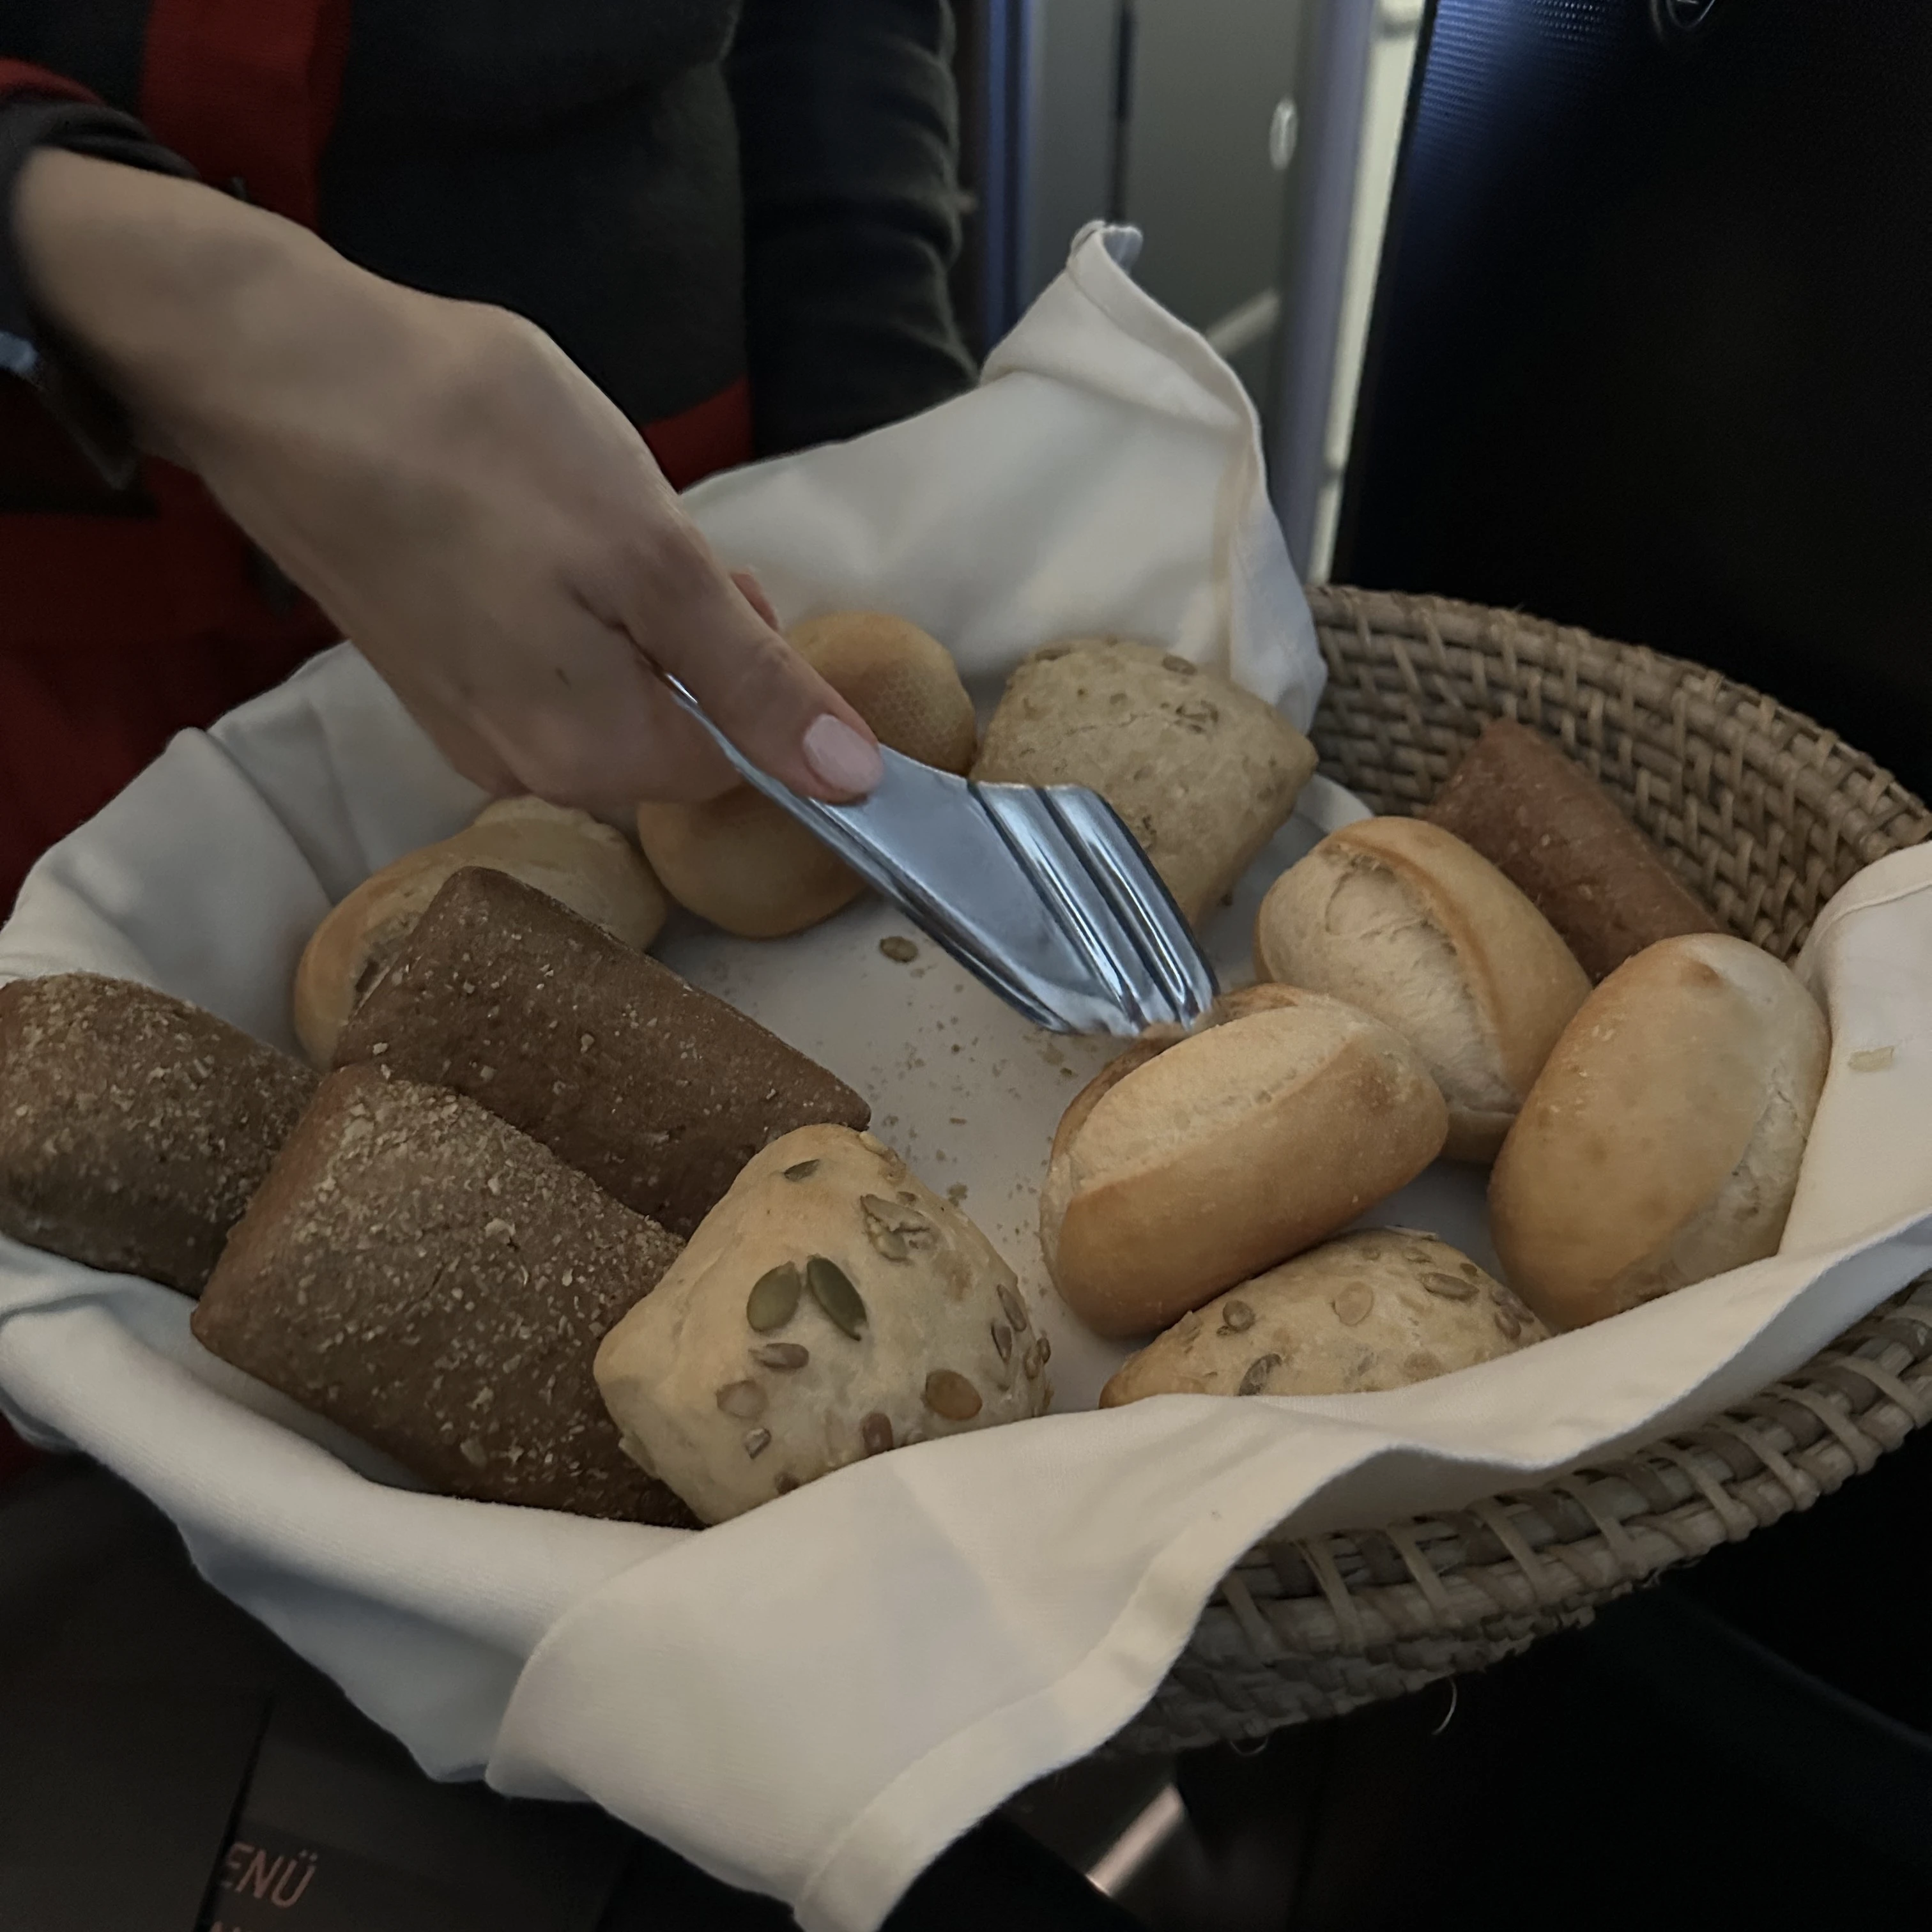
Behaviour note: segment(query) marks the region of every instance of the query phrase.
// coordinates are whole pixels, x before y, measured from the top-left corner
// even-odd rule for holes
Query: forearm
[[[41,148],[28,160],[16,186],[13,213],[16,254],[34,309],[130,411],[150,445],[172,452],[185,423],[218,414],[223,402],[254,386],[289,334],[280,322],[326,295],[332,280],[356,272],[304,230],[196,183],[56,148]]]

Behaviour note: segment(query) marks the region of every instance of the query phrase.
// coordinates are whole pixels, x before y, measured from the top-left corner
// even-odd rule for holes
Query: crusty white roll
[[[982,782],[1089,786],[1114,808],[1144,849],[1184,915],[1196,925],[1210,914],[1289,814],[1318,760],[1312,744],[1273,706],[1216,673],[1148,644],[1106,636],[1055,642],[1034,652],[1016,670],[988,728],[974,776]]]
[[[595,1364],[598,1384],[632,1459],[667,1484],[706,1522],[720,1522],[861,1458],[923,1440],[1040,1414],[1050,1402],[1049,1346],[1034,1322],[1011,1270],[962,1210],[919,1181],[902,1159],[870,1136],[818,1125],[784,1135],[755,1155],[656,1288],[604,1339]]]
[[[1476,1162],[1492,1160],[1548,1052],[1590,990],[1588,978],[1552,925],[1498,868],[1456,836],[1417,818],[1390,816],[1357,822],[1330,835],[1274,883],[1258,912],[1255,937],[1256,969],[1263,978],[1330,994],[1370,1012],[1411,1040],[1442,1090],[1450,1112],[1447,1157]]]
[[[1137,1047],[1127,1072],[1106,1070],[1070,1104],[1054,1141],[1041,1201],[1041,1239],[1050,1273],[1068,1306],[1096,1333],[1114,1337],[1150,1333],[1238,1282],[1329,1236],[1412,1178],[1441,1151],[1448,1126],[1442,1096],[1412,1047],[1390,1028],[1340,1000],[1281,987],[1270,1004],[1198,1032],[1150,1056]]]
[[[1189,1314],[1126,1362],[1102,1389],[1101,1407],[1114,1406],[1162,1394],[1318,1395],[1391,1390],[1487,1361],[1546,1337],[1549,1330],[1511,1292],[1456,1249],[1422,1231],[1377,1228],[1340,1236],[1237,1286]]]
[[[1666,939],[1632,956],[1594,992],[1558,1040],[1508,1138],[1490,1178],[1492,1236],[1509,1282],[1553,1328],[1581,1326],[1777,1251],[1827,1066],[1830,1040],[1823,1013],[1792,972],[1766,952],[1732,936],[1700,934]]]
[[[554,898],[640,952],[654,943],[668,913],[668,902],[655,878],[622,833],[586,813],[530,796],[492,803],[462,832],[408,854],[374,874],[339,903],[316,928],[298,962],[293,990],[294,1024],[298,1036],[317,1066],[328,1066],[343,1026],[388,966],[444,884],[458,871],[473,866],[506,872]]]
[[[795,933],[829,917],[859,896],[862,883],[803,826],[748,785],[742,785],[700,805],[646,802],[638,809],[639,842],[666,889],[678,903],[737,936],[763,939]],[[914,625],[884,613],[836,613],[802,622],[788,634],[794,647],[863,718],[884,745],[920,762],[961,775],[970,768],[976,742],[975,712],[951,657],[941,644]]]

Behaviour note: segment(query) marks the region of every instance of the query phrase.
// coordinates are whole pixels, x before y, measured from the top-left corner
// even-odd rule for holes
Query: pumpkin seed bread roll
[[[382,981],[342,1034],[338,1064],[376,1064],[403,1077],[460,1091],[536,1139],[630,1208],[682,1237],[694,1228],[760,1147],[799,1126],[824,1120],[862,1129],[870,1119],[868,1105],[843,1082],[752,1020],[520,880],[493,870],[459,872],[446,884]]]
[[[1511,1292],[1460,1252],[1425,1232],[1381,1228],[1348,1234],[1319,1246],[1228,1291],[1189,1314],[1124,1364],[1102,1389],[1100,1406],[1115,1406],[1161,1394],[1305,1396],[1390,1390],[1485,1362],[1546,1338],[1548,1330]]]
[[[919,1181],[898,1156],[869,1136],[820,1126],[790,1134],[757,1156],[655,1290],[614,1330],[597,1356],[596,1380],[629,1454],[677,1491],[706,1522],[722,1522],[862,1458],[922,1441],[1040,1414],[1050,1403],[1049,1347],[1018,1292],[1012,1272],[963,1212]]]
[[[596,1348],[622,1316],[656,1287],[681,1244],[482,1108],[462,1097],[359,1067],[330,1076],[232,1236],[192,1318],[193,1333],[212,1352],[380,1449],[432,1486],[460,1497],[677,1526],[693,1522],[677,1498],[626,1457],[592,1380]]]
[[[1312,744],[1270,705],[1215,673],[1148,645],[1103,637],[1061,642],[1039,650],[1017,668],[989,726],[973,776],[980,782],[1088,786],[1106,800],[1139,842],[1186,918],[1198,926],[1233,888],[1247,866],[1286,818],[1318,762]]]
[[[70,974],[17,981],[0,988],[0,1233],[94,1268],[146,1277],[193,1294],[207,1281],[226,1238],[316,1088],[315,1074],[202,1010],[140,985],[88,974]]]

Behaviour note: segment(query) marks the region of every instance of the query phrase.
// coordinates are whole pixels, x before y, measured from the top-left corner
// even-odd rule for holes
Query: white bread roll
[[[1462,1252],[1426,1232],[1376,1228],[1345,1235],[1318,1246],[1231,1290],[1190,1314],[1124,1364],[1102,1389],[1100,1406],[1112,1407],[1161,1394],[1306,1396],[1392,1390],[1486,1361],[1547,1337],[1547,1329],[1514,1295]]]
[[[494,802],[464,831],[407,855],[371,876],[338,904],[316,928],[298,962],[293,989],[293,1022],[298,1038],[317,1066],[329,1065],[342,1028],[392,961],[444,884],[457,872],[472,866],[506,872],[552,897],[640,952],[656,939],[668,913],[668,901],[648,868],[621,833],[586,813],[530,796]]]
[[[1087,785],[1109,802],[1140,843],[1187,920],[1197,924],[1210,914],[1288,814],[1318,760],[1312,744],[1270,705],[1218,674],[1146,644],[1103,637],[1054,643],[1036,652],[1016,669],[991,722],[974,776],[986,782]]]
[[[1448,1125],[1442,1096],[1412,1048],[1390,1028],[1342,1002],[1297,989],[1277,988],[1277,1004],[1227,1020],[1150,1055],[1137,1047],[1126,1072],[1107,1069],[1072,1102],[1056,1136],[1041,1202],[1042,1248],[1055,1284],[1071,1310],[1098,1334],[1117,1336],[1150,1334],[1226,1288],[1323,1239],[1408,1180],[1440,1152]]]
[[[638,809],[639,843],[668,892],[682,905],[737,936],[766,939],[800,932],[830,916],[860,895],[862,882],[796,820],[748,785],[740,785],[701,805],[646,802]],[[788,634],[794,649],[859,712],[884,746],[920,762],[962,776],[971,766],[977,738],[974,710],[950,656],[938,642],[911,623],[880,613],[847,611],[802,622]]]
[[[843,1127],[814,1125],[787,1134],[756,1154],[654,1289],[604,1339],[594,1365],[599,1389],[633,1460],[667,1484],[706,1522],[722,1522],[863,1456],[927,1439],[1042,1414],[1051,1400],[1048,1343],[1034,1324],[1010,1270],[961,1210],[926,1186],[880,1142]]]
[[[1789,969],[1760,949],[1730,935],[1694,934],[1664,940],[1635,955],[1601,983],[1563,1032],[1497,1159],[1489,1189],[1492,1234],[1508,1282],[1553,1328],[1579,1327],[1777,1251],[1829,1058],[1828,1029],[1818,1006]]]
[[[1271,886],[1258,914],[1255,938],[1256,969],[1261,976],[1342,998],[1402,1033],[1421,1055],[1449,1105],[1448,1158],[1481,1162],[1492,1160],[1552,1046],[1590,990],[1588,979],[1552,926],[1497,868],[1456,836],[1417,818],[1388,816],[1358,822],[1329,836]]]

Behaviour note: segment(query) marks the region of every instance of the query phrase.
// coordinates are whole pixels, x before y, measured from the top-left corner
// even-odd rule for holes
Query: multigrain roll
[[[379,980],[447,879],[464,867],[484,866],[523,880],[608,931],[625,945],[640,952],[656,940],[669,909],[664,892],[623,835],[586,813],[525,796],[496,802],[460,833],[407,855],[371,876],[335,907],[314,934],[298,964],[294,987],[294,1021],[297,1036],[318,1066],[330,1065],[340,1030]]]
[[[1040,1414],[1050,1402],[1049,1351],[1006,1264],[961,1210],[921,1183],[899,1156],[870,1136],[820,1126],[802,1130],[767,1148],[746,1169],[655,1291],[615,1329],[598,1352],[596,1379],[630,1455],[674,1486],[706,1522],[721,1522],[860,1459],[920,1442]]]
[[[1277,988],[1280,1003],[1208,1028],[1136,1063],[1123,1076],[1106,1071],[1071,1104],[1056,1136],[1041,1202],[1041,1235],[1048,1266],[1063,1299],[1084,1323],[1102,1336],[1132,1336],[1160,1329],[1222,1290],[1322,1240],[1411,1179],[1440,1153],[1448,1130],[1442,1095],[1412,1046],[1383,1023],[1334,999],[1297,989]]]
[[[1593,982],[1600,981],[1626,959],[1664,938],[1719,930],[1709,913],[1676,878],[1656,848],[1587,772],[1537,733],[1509,719],[1488,724],[1422,815],[1463,840],[1493,863],[1526,894],[1559,933]]]
[[[314,1091],[316,1076],[299,1061],[262,1044],[208,1012],[141,985],[87,974],[68,974],[16,981],[0,988],[0,1234],[97,1268],[142,1276],[193,1294],[200,1291],[237,1221]]]
[[[1734,937],[1699,934],[1665,940],[1631,958],[1592,994],[1558,1040],[1506,1142],[1490,1178],[1492,1235],[1508,1282],[1552,1328],[1579,1327],[1777,1251],[1827,1066],[1830,1040],[1823,1013],[1791,971],[1768,954]]]
[[[1430,1233],[1402,1228],[1377,1228],[1341,1236],[1240,1285],[1189,1314],[1124,1364],[1102,1389],[1100,1406],[1110,1408],[1161,1394],[1303,1396],[1379,1391],[1402,1387],[1495,1359],[1547,1337],[1548,1330],[1514,1295],[1466,1256]]]
[[[794,1128],[821,1121],[864,1128],[870,1108],[846,1084],[748,1018],[532,887],[500,872],[470,868],[446,882],[382,982],[342,1032],[338,1064],[375,1064],[400,1076],[460,1091],[541,1142],[628,1207],[682,1237],[694,1228],[759,1148]]]
[[[1496,868],[1456,836],[1414,818],[1385,817],[1359,821],[1331,834],[1274,883],[1258,913],[1255,938],[1256,969],[1264,978],[1332,994],[1358,1006],[1403,1034],[1420,1054],[1449,1106],[1448,1158],[1478,1162],[1492,1160],[1549,1051],[1590,989],[1587,976],[1550,922]]]
[[[740,784],[714,800],[697,805],[647,802],[638,808],[639,843],[667,889],[678,903],[728,932],[750,938],[780,938],[828,919],[860,895],[862,882],[796,820],[749,786]],[[974,709],[949,652],[912,623],[883,614],[860,611],[829,614],[802,623],[788,634],[793,647],[857,710],[885,746],[923,764],[962,775],[971,766],[976,739]]]
[[[694,1521],[677,1498],[626,1457],[593,1384],[594,1352],[608,1331],[655,1286],[682,1244],[492,1114],[460,1096],[386,1076],[367,1066],[330,1075],[231,1239],[192,1318],[194,1334],[212,1352],[342,1426],[438,1488],[466,1498],[683,1527]]]
[[[982,782],[1088,786],[1107,800],[1140,844],[1186,917],[1198,925],[1213,911],[1291,812],[1318,760],[1312,745],[1271,706],[1215,673],[1148,645],[1109,637],[1059,642],[1037,650],[1016,669],[987,731],[974,776]]]

